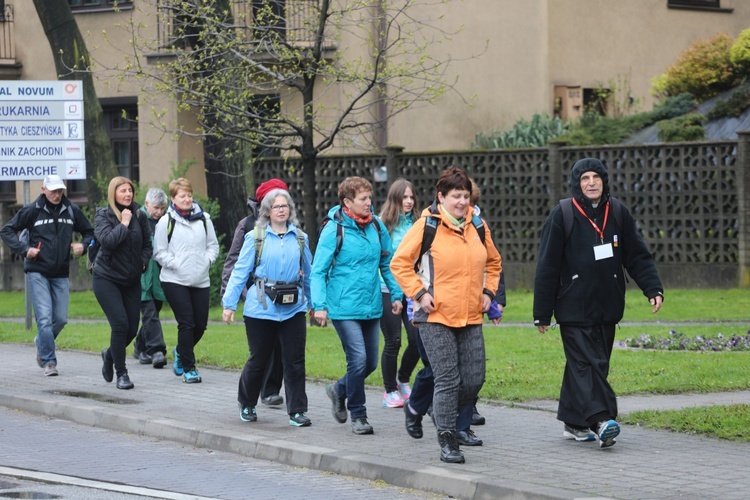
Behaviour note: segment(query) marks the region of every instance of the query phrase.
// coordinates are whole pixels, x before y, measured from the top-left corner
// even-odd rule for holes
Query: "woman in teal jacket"
[[[339,185],[338,193],[341,204],[329,210],[330,221],[321,232],[312,268],[311,281],[312,299],[315,319],[323,326],[330,317],[341,341],[347,362],[347,372],[342,378],[326,387],[327,394],[332,401],[334,418],[339,424],[347,421],[347,407],[351,417],[354,434],[373,434],[373,429],[367,419],[364,379],[377,368],[379,349],[379,321],[382,314],[382,299],[379,276],[382,275],[391,293],[393,314],[401,314],[403,294],[394,279],[389,267],[392,254],[391,239],[379,218],[372,213],[372,185],[362,177],[349,177]]]
[[[402,302],[403,308],[400,315],[394,315],[386,304],[390,303],[390,295],[385,282],[381,280],[381,290],[383,297],[383,309],[380,325],[385,343],[381,358],[381,369],[385,391],[382,406],[396,408],[402,407],[411,395],[410,381],[411,375],[420,359],[417,344],[418,331],[407,316],[406,298]],[[379,215],[391,235],[394,253],[406,233],[420,216],[420,212],[412,183],[400,177],[390,187],[386,201]],[[402,337],[402,322],[406,331],[408,343],[404,351],[399,369],[398,360]]]

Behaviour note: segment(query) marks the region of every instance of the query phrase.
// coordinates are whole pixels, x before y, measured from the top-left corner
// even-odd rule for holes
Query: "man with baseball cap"
[[[33,202],[21,208],[16,214],[0,231],[0,236],[11,250],[24,258],[24,271],[27,275],[27,282],[37,324],[37,334],[35,341],[37,352],[37,362],[44,371],[45,376],[58,376],[55,340],[68,321],[69,288],[69,267],[71,250],[75,255],[83,255],[94,236],[93,227],[77,205],[69,201],[65,195],[66,186],[59,175],[49,175],[44,178],[40,196]],[[73,242],[73,232],[82,234],[82,242]]]
[[[258,208],[265,195],[275,189],[282,189],[288,191],[288,187],[286,183],[275,177],[257,186],[255,197],[247,198],[247,205],[251,213],[239,222],[234,233],[233,239],[223,267],[220,295],[223,297],[228,280],[235,265],[244,242],[245,234],[253,230],[258,214]],[[266,405],[278,406],[283,404],[283,398],[280,394],[283,377],[283,369],[280,342],[277,342],[271,361],[267,366],[261,392],[261,402]]]

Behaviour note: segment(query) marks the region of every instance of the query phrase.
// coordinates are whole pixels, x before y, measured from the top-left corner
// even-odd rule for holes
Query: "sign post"
[[[47,175],[58,175],[62,178],[70,180],[86,179],[83,109],[83,85],[81,81],[21,81],[0,81],[0,181],[23,181],[23,205],[31,202],[29,180],[42,180]],[[27,277],[25,278],[26,329],[31,330],[31,304]]]

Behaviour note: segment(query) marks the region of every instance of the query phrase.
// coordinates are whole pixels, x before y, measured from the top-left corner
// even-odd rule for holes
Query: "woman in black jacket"
[[[95,237],[101,246],[93,266],[93,291],[110,324],[111,330],[110,346],[102,351],[103,364],[102,373],[105,381],[111,382],[117,373],[117,389],[132,389],[135,385],[130,381],[126,367],[126,349],[136,336],[139,324],[141,291],[140,278],[152,254],[152,247],[148,222],[141,214],[138,204],[134,202],[134,188],[132,182],[124,177],[115,177],[110,182],[108,190],[109,207],[97,209],[95,220]]]

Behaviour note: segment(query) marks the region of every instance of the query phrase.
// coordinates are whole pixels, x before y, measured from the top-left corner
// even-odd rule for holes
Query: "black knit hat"
[[[609,197],[609,177],[605,167],[599,159],[593,158],[585,158],[578,161],[573,165],[569,179],[569,186],[573,197],[579,200],[583,199],[583,194],[580,185],[581,176],[586,172],[592,171],[596,173],[602,178],[603,184],[603,196]]]

